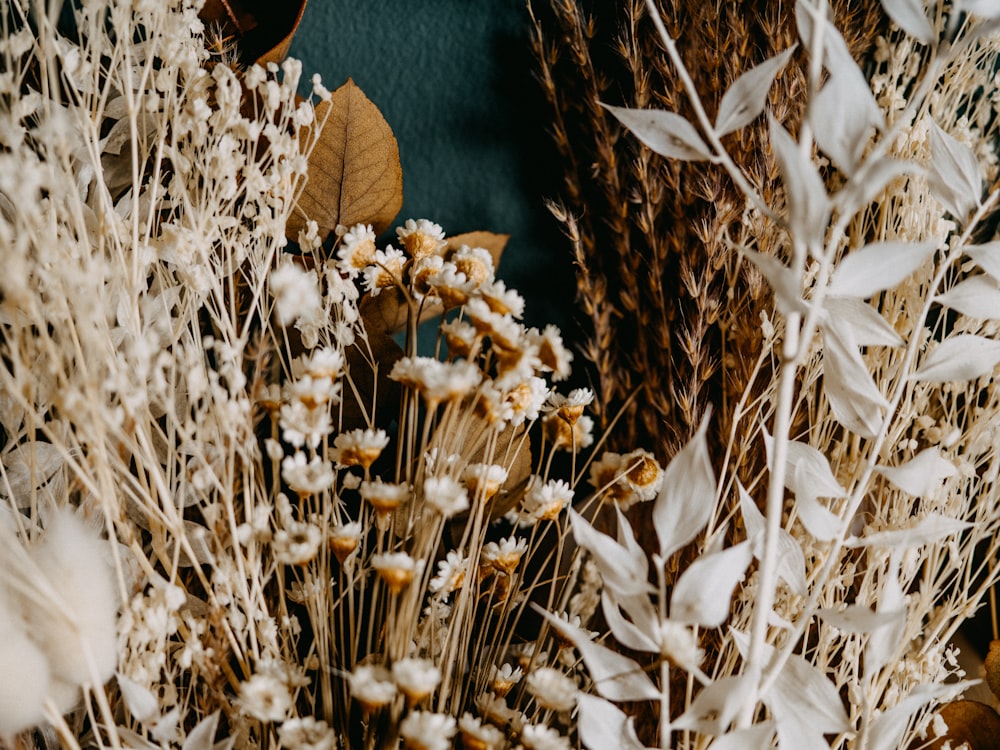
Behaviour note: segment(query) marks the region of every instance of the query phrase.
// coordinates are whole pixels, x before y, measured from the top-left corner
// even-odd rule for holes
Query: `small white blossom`
[[[529,674],[526,683],[528,691],[532,694],[541,707],[560,712],[570,711],[576,705],[577,684],[559,670],[548,667],[542,667]]]
[[[400,734],[407,750],[450,750],[452,746],[451,739],[456,731],[456,719],[450,715],[419,711],[413,711],[400,723]]]

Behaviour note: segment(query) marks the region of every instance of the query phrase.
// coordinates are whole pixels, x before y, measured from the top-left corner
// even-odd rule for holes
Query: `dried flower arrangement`
[[[711,412],[690,399],[672,441],[644,448],[603,453],[593,434],[590,390],[554,391],[572,361],[557,329],[523,326],[524,300],[495,276],[505,237],[480,232],[449,237],[431,220],[408,220],[383,244],[400,206],[401,175],[392,131],[353,82],[331,93],[315,78],[309,101],[295,96],[301,73],[282,36],[251,53],[230,47],[230,30],[248,25],[237,3],[93,1],[73,6],[73,34],[56,25],[59,5],[18,1],[0,13],[0,245],[0,538],[0,746],[151,748],[645,748],[897,748],[960,740],[955,698],[965,690],[949,639],[995,584],[1000,509],[996,428],[1000,399],[989,377],[1000,360],[1000,246],[989,236],[996,178],[995,74],[1000,7],[988,0],[924,9],[919,0],[882,0],[894,28],[876,41],[876,74],[864,77],[824,0],[800,0],[781,22],[787,44],[732,77],[712,115],[654,3],[627,5],[634,23],[652,24],[659,40],[641,55],[665,55],[685,91],[671,111],[605,106],[644,147],[605,121],[607,144],[631,142],[644,175],[671,168],[671,160],[712,164],[729,197],[711,255],[743,288],[697,326],[763,313],[739,390]],[[729,145],[745,127],[771,151],[756,170],[734,160]],[[774,79],[798,66],[795,102],[765,112]],[[687,276],[699,285],[697,228],[685,240]],[[706,372],[695,366],[664,391],[680,398]],[[651,522],[637,538],[625,510],[650,507]],[[582,250],[583,279],[600,279]],[[669,195],[637,200],[653,212]],[[595,297],[587,314],[608,319]]]

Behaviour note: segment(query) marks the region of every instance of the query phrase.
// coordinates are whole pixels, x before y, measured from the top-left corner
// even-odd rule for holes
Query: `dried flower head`
[[[452,746],[451,740],[456,731],[456,719],[450,715],[423,711],[413,711],[400,723],[400,735],[407,750],[449,750]]]
[[[392,702],[396,695],[397,690],[390,671],[383,666],[361,665],[354,669],[348,678],[352,697],[360,704],[366,714],[382,708]]]
[[[359,545],[362,530],[362,525],[358,522],[351,522],[332,527],[329,532],[328,545],[341,566],[355,552]]]
[[[410,257],[417,261],[433,255],[440,256],[446,245],[444,231],[440,225],[425,219],[414,220],[409,218],[402,227],[398,227],[396,231],[397,237]]]
[[[413,706],[430,696],[440,683],[442,676],[440,669],[430,660],[410,657],[400,660],[394,663],[391,670],[392,676],[400,692],[406,697],[409,706]]]
[[[358,224],[353,226],[349,230],[342,226],[337,226],[337,232],[340,237],[340,246],[337,251],[338,265],[339,271],[352,279],[369,266],[375,264],[377,248],[375,243],[376,235],[371,225]]]
[[[429,477],[424,481],[424,499],[428,506],[444,517],[449,518],[468,509],[469,505],[469,500],[465,485],[447,476]]]
[[[482,553],[484,563],[501,573],[509,575],[516,569],[527,549],[527,539],[510,536],[498,542],[490,542],[485,545]]]
[[[404,552],[373,555],[371,562],[372,566],[385,583],[392,594],[399,594],[404,588],[410,584],[417,572],[418,564],[411,556]]]
[[[474,499],[480,502],[485,502],[492,498],[500,489],[508,475],[507,469],[501,465],[493,464],[474,463],[466,466],[462,473],[462,479]]]
[[[560,712],[571,711],[576,704],[577,685],[574,681],[558,669],[543,667],[533,671],[528,676],[526,685],[527,689],[534,697],[538,704],[544,708]]]
[[[340,467],[359,466],[366,470],[375,462],[389,443],[389,437],[383,429],[363,429],[359,428],[337,435],[334,439],[333,458]]]

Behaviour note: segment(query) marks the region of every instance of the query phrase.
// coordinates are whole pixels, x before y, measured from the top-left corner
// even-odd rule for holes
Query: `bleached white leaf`
[[[123,727],[116,727],[119,738],[122,742],[124,747],[130,750],[163,750],[160,746],[154,744],[133,730]]]
[[[840,498],[847,493],[834,476],[827,459],[819,450],[800,441],[789,441],[787,451],[788,471],[785,485],[795,493],[810,493],[817,497]],[[774,440],[768,436],[766,440]]]
[[[796,508],[801,522],[810,535],[820,541],[830,541],[839,535],[842,524],[840,517],[821,504],[813,494],[808,492],[796,494]]]
[[[832,331],[845,345],[862,346],[898,346],[904,342],[899,335],[879,313],[868,303],[858,298],[829,296],[824,300],[824,318],[822,323],[824,331]]]
[[[807,589],[804,555],[798,542],[784,529],[780,529],[778,539],[778,558],[777,575],[786,582],[793,593],[804,596]],[[748,539],[754,555],[758,560],[762,559],[764,546],[765,518],[743,486],[737,481],[741,511]]]
[[[739,76],[725,93],[720,103],[714,129],[720,136],[739,129],[748,124],[763,112],[766,102],[768,92],[776,75],[784,67],[794,50],[795,45],[768,59]]]
[[[585,631],[533,605],[560,634],[574,645],[579,652],[600,695],[613,702],[652,700],[659,699],[660,693],[639,664],[614,650],[593,642]]]
[[[817,144],[838,168],[847,175],[852,176],[873,131],[882,125],[882,115],[865,78],[854,74],[857,69],[856,63],[847,55],[843,61],[829,65],[830,79],[814,99],[810,112],[810,121],[813,126]]]
[[[787,714],[776,721],[778,740],[778,750],[829,750],[829,745],[826,741],[822,732],[813,726],[807,721],[793,714]]]
[[[935,250],[938,244],[933,240],[917,243],[890,241],[870,244],[849,253],[837,264],[828,291],[829,295],[862,298],[867,298],[881,291],[895,287],[920,267]]]
[[[866,438],[874,438],[881,429],[885,412],[889,405],[875,383],[857,347],[853,345],[845,346],[837,335],[829,335],[824,330],[823,388],[833,413],[839,423],[856,434]]]
[[[842,213],[852,215],[868,206],[894,180],[902,175],[922,172],[917,164],[901,160],[883,158],[864,161],[853,174],[847,183],[834,196],[835,203],[840,207]]]
[[[821,608],[816,612],[823,620],[845,632],[856,633],[868,633],[887,623],[887,615],[883,613],[877,613],[864,605],[848,605],[841,609]]]
[[[769,687],[764,700],[777,719],[779,737],[782,733],[782,724],[786,722],[800,723],[822,734],[848,731],[850,724],[837,689],[822,671],[799,655],[793,654],[787,659],[779,677]]]
[[[119,672],[116,676],[119,689],[129,712],[133,718],[140,722],[145,723],[159,716],[159,702],[150,690]]]
[[[652,622],[655,627],[655,618],[643,618],[637,623],[628,620],[622,614],[619,601],[605,588],[602,592],[601,597],[603,614],[610,630],[618,642],[630,649],[650,653],[659,653],[660,649],[656,641],[646,633],[642,626],[648,626]],[[640,598],[650,607],[648,598],[644,595]]]
[[[784,186],[789,225],[793,235],[808,245],[820,242],[827,229],[831,205],[823,182],[814,163],[801,152],[796,142],[780,123],[769,115],[770,129],[770,141]]]
[[[765,278],[774,293],[776,302],[779,310],[784,316],[794,312],[803,313],[807,309],[801,297],[801,281],[796,274],[776,257],[759,253],[751,250],[743,250],[745,257],[753,263]]]
[[[689,564],[676,583],[671,598],[670,619],[686,624],[696,624],[708,628],[719,627],[730,614],[730,602],[734,589],[743,578],[752,557],[749,542],[741,542],[723,551],[699,557]]]
[[[29,446],[17,445],[4,454],[1,458],[6,475],[5,479],[0,475],[0,496],[12,498],[19,508],[26,508],[30,504],[32,491],[41,487],[54,477],[64,464],[62,453],[56,446],[48,443],[33,441]]]
[[[731,732],[717,738],[710,745],[709,750],[767,750],[771,748],[775,730],[772,722],[763,722],[748,728]]]
[[[661,557],[665,558],[691,541],[707,524],[713,510],[717,486],[709,455],[706,437],[709,415],[706,415],[693,438],[673,457],[665,471],[662,484],[652,512],[654,526],[658,537]]]
[[[929,132],[931,148],[931,157],[928,173],[929,184],[933,194],[950,213],[960,222],[964,222],[972,211],[979,203],[981,196],[981,177],[976,156],[969,146],[960,142],[940,128],[933,119],[929,119]]]
[[[974,260],[981,269],[996,281],[1000,282],[1000,240],[979,245],[966,246],[965,253]]]
[[[908,34],[924,44],[930,44],[934,38],[934,30],[924,11],[922,0],[882,0],[883,8],[896,25]]]
[[[877,531],[852,540],[852,546],[880,546],[899,549],[919,546],[937,541],[943,538],[970,528],[973,524],[933,512],[906,527]]]
[[[985,19],[993,19],[1000,18],[1000,0],[962,0],[960,7],[965,11]]]
[[[694,127],[686,118],[675,113],[661,110],[623,108],[605,104],[604,106],[644,144],[655,152],[665,157],[688,161],[709,160],[713,158],[711,150],[707,147]]]
[[[958,695],[974,685],[975,680],[949,684],[919,684],[907,697],[891,708],[883,712],[872,722],[868,735],[868,747],[872,750],[897,750],[901,745],[906,729],[914,715],[930,701],[940,699],[950,695]]]
[[[866,677],[874,678],[877,672],[891,660],[903,637],[905,631],[907,608],[906,599],[899,580],[900,563],[902,552],[898,549],[892,551],[886,572],[879,583],[875,611],[886,616],[886,621],[871,632],[863,653],[863,666]]]
[[[191,731],[187,736],[181,750],[213,750],[215,737],[218,725],[219,717],[219,711],[216,711],[207,717],[201,720]]]
[[[746,675],[719,677],[699,693],[686,711],[673,722],[674,728],[692,730],[715,735],[723,733],[736,716],[753,687]]]
[[[648,567],[648,559],[645,554],[635,555],[608,535],[598,531],[584,518],[571,508],[569,514],[575,541],[591,554],[606,586],[623,595],[648,592],[651,588],[647,581]]]
[[[944,480],[957,474],[957,469],[953,462],[942,456],[938,448],[932,447],[922,451],[907,463],[894,467],[877,467],[876,471],[896,487],[915,497],[925,497],[932,494]]]
[[[916,373],[911,376],[912,380],[920,382],[944,382],[973,380],[990,374],[1000,360],[1000,342],[992,339],[970,334],[961,334],[951,337],[938,344],[923,360]]]
[[[771,683],[763,697],[763,701],[770,709],[777,721],[780,748],[791,750],[798,747],[828,747],[828,745],[816,745],[816,734],[821,741],[823,734],[847,731],[849,721],[836,688],[822,671],[797,654],[793,654],[785,661],[780,675]],[[750,645],[749,635],[734,628],[729,631],[734,644],[742,657],[746,659]],[[772,646],[765,644],[763,656],[769,662],[775,657],[775,651]]]
[[[633,726],[633,718],[628,716],[609,701],[582,692],[577,695],[577,704],[579,708],[577,715],[577,726],[583,745],[590,750],[606,750],[610,748],[619,748],[623,750],[644,750],[644,747],[637,737]]]
[[[1000,319],[1000,285],[986,275],[978,275],[966,279],[957,284],[943,294],[936,297],[938,302],[964,315],[984,320],[993,320]]]

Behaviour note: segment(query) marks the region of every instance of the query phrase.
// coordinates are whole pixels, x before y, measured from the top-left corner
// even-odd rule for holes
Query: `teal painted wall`
[[[557,166],[547,131],[547,112],[534,79],[528,17],[524,0],[310,0],[290,53],[303,61],[305,79],[318,71],[331,90],[351,77],[381,111],[397,136],[403,170],[404,205],[399,218],[428,218],[442,225],[449,234],[482,229],[512,235],[498,275],[527,298],[526,320],[534,326],[557,321],[569,336],[573,281],[567,245],[542,202],[558,193]]]

